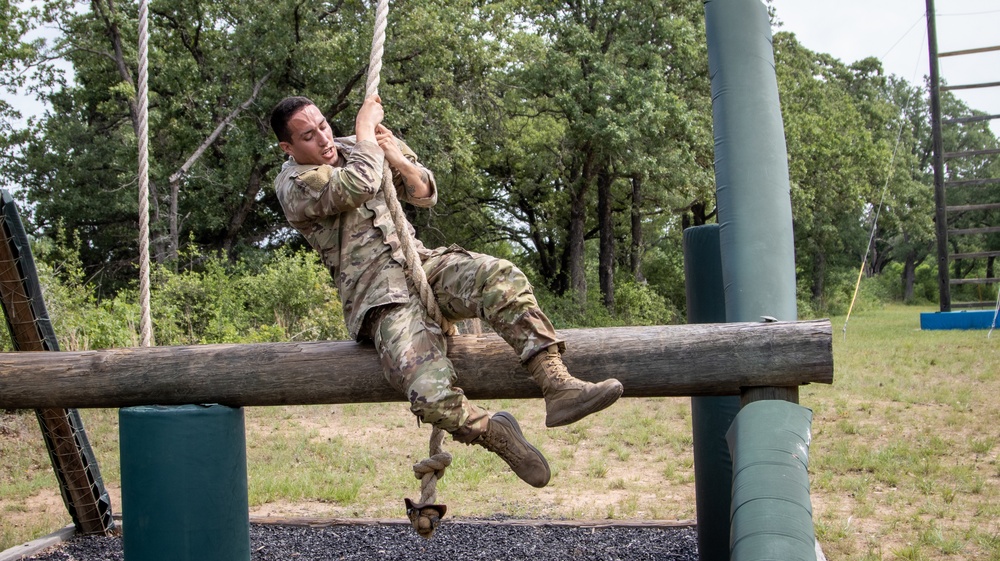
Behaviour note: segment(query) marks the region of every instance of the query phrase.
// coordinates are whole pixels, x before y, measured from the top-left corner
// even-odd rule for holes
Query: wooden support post
[[[88,445],[86,453],[81,445],[86,439],[76,413],[63,406],[36,407],[36,415],[67,509],[77,528],[84,534],[104,534],[114,525],[109,506],[102,502],[103,485]],[[39,321],[48,322],[47,314],[39,319],[36,306],[44,307],[23,228],[9,193],[3,191],[0,196],[0,300],[13,344],[21,351],[48,351],[53,346],[54,337],[48,341],[41,331]],[[16,408],[0,406],[0,410]],[[57,354],[46,352],[38,354],[52,355]]]
[[[115,407],[212,403],[241,406],[404,401],[404,397],[386,382],[372,346],[350,342],[308,342],[135,348],[53,353],[0,353],[0,408],[73,407]],[[795,322],[709,324],[562,330],[567,342],[566,363],[573,374],[588,381],[616,377],[624,384],[626,397],[650,397],[740,394],[744,387],[794,385],[833,382],[832,331],[829,320]],[[458,384],[471,399],[540,398],[541,393],[508,345],[495,334],[478,336],[462,335],[451,338],[449,355],[459,374]]]
[[[744,388],[741,393],[741,407],[744,407],[750,403],[762,400],[782,400],[797,404],[799,403],[799,386],[784,386],[780,387],[770,386],[764,386],[762,387],[752,387]]]

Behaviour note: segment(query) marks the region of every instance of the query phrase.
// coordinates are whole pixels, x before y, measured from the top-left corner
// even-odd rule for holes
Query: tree
[[[866,250],[868,237],[863,222],[871,201],[877,200],[891,156],[892,145],[882,131],[890,130],[896,108],[880,95],[885,79],[877,62],[869,59],[847,66],[828,55],[815,53],[802,47],[791,33],[777,33],[774,38],[778,80],[788,152],[797,264],[800,279],[815,306],[822,310],[826,308],[827,282],[861,263]]]
[[[538,3],[524,6],[522,16],[527,32],[514,37],[514,60],[502,95],[511,118],[503,121],[502,141],[483,144],[505,147],[486,160],[487,173],[503,188],[488,199],[497,206],[497,216],[517,218],[510,236],[532,241],[521,246],[529,252],[548,288],[557,294],[571,293],[582,306],[587,292],[585,240],[598,237],[598,268],[603,302],[610,310],[614,300],[614,272],[621,263],[630,264],[630,254],[617,255],[616,248],[634,232],[641,235],[643,216],[659,216],[668,205],[668,194],[684,200],[712,185],[704,167],[710,163],[711,137],[707,110],[709,102],[703,19],[700,6],[679,2],[652,6],[638,2],[578,3]],[[631,250],[638,256],[642,247]]]
[[[0,6],[0,21],[7,22],[0,30],[0,87],[11,94],[17,94],[20,87],[24,85],[25,78],[21,67],[34,58],[36,50],[32,44],[25,42],[24,37],[31,27],[31,21],[22,11],[16,3],[6,2]],[[11,121],[22,116],[5,100],[0,98],[0,132],[6,146],[9,136],[13,131]],[[9,158],[4,150],[4,159]]]
[[[312,96],[340,134],[353,131],[353,110],[361,101],[374,12],[366,6],[346,3],[312,5],[293,1],[228,3],[209,0],[172,0],[152,6],[150,52],[151,229],[157,261],[170,261],[184,239],[206,249],[224,249],[232,255],[264,245],[283,242],[291,236],[274,194],[266,187],[282,160],[266,118],[276,100],[293,93]],[[135,4],[95,0],[88,3],[49,3],[49,12],[63,31],[62,40],[48,54],[68,58],[76,74],[76,83],[47,93],[55,109],[45,117],[38,135],[23,141],[24,156],[13,171],[24,182],[38,230],[52,236],[61,228],[78,231],[88,242],[81,257],[90,273],[101,272],[116,283],[129,278],[137,252],[134,183],[136,152],[135,61]],[[482,39],[486,18],[469,18],[477,3],[399,3],[394,7],[398,15],[390,29],[382,81],[389,124],[402,135],[419,128],[422,140],[414,143],[431,163],[447,170],[453,160],[469,165],[459,105],[467,100],[461,80],[475,80],[491,50]],[[446,90],[447,75],[457,86]],[[443,40],[426,42],[433,35]]]
[[[874,245],[875,256],[871,259],[870,274],[883,274],[889,264],[893,262],[901,263],[900,284],[902,297],[906,302],[913,301],[917,267],[927,259],[934,247],[934,235],[933,219],[934,211],[932,175],[930,168],[930,127],[928,99],[922,90],[897,77],[889,77],[886,94],[900,110],[898,122],[892,125],[896,131],[887,131],[883,134],[894,134],[899,143],[894,150],[894,165],[889,171],[890,175],[880,198],[871,202],[873,211],[882,203]]]
[[[45,56],[46,40],[36,34],[43,21],[43,14],[40,8],[32,3],[24,7],[22,1],[6,1],[0,7],[0,21],[4,22],[0,31],[0,89],[12,95],[23,95],[34,94],[59,85],[63,78],[61,70]],[[21,141],[31,134],[32,123],[29,123],[20,130],[15,130],[15,122],[22,119],[23,115],[5,99],[0,100],[0,184],[9,184],[14,187],[19,186],[5,170],[16,169],[18,146]]]

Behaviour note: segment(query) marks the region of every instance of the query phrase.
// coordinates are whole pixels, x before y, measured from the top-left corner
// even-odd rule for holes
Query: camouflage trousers
[[[406,395],[412,412],[420,419],[452,434],[456,441],[469,443],[486,430],[489,414],[486,410],[470,402],[460,388],[454,387],[457,378],[453,365],[447,357],[447,340],[438,325],[429,319],[415,291],[411,290],[409,303],[388,305],[370,311],[366,323],[366,332],[374,342],[388,383]],[[550,322],[540,309],[525,275],[509,261],[453,247],[425,258],[423,267],[444,316],[451,321],[478,318],[488,323],[513,349],[523,363],[552,344],[563,345]]]

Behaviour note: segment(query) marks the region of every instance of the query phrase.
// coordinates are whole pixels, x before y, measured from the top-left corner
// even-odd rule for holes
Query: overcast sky
[[[881,60],[886,70],[919,85],[929,73],[925,0],[839,0],[835,2],[819,2],[807,0],[772,0],[777,16],[784,24],[779,30],[795,33],[800,43],[811,50],[831,54],[847,64],[872,55]],[[935,0],[938,53],[1000,45],[1000,0]],[[939,68],[942,79],[950,85],[1000,82],[1000,50],[990,53],[940,58]],[[1000,115],[1000,87],[971,90],[956,90],[952,92],[972,108]],[[991,128],[1000,137],[1000,120],[994,120]]]

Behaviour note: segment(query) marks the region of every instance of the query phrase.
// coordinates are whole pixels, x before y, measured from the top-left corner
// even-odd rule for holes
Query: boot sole
[[[492,418],[500,417],[508,421],[516,433],[524,443],[541,461],[545,469],[545,480],[540,484],[536,484],[521,478],[521,476],[515,472],[517,476],[530,485],[537,488],[545,487],[551,479],[551,471],[546,459],[542,453],[525,439],[517,421],[509,412],[502,411],[494,414]]]
[[[554,428],[571,424],[576,422],[589,415],[605,409],[615,403],[621,396],[623,392],[623,385],[619,383],[615,386],[611,386],[608,391],[598,395],[578,408],[570,415],[566,415],[552,419],[547,416],[545,424],[547,428]]]

